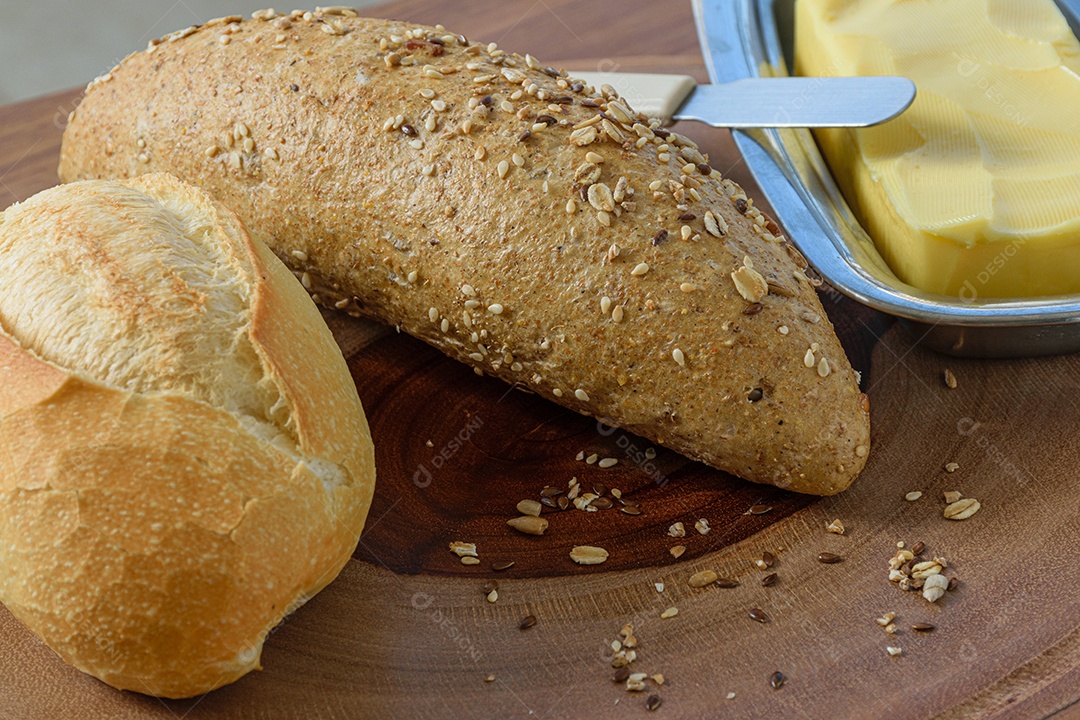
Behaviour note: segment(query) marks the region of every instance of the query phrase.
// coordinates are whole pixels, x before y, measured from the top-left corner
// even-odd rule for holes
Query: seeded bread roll
[[[124,182],[86,182],[52,188],[0,214],[0,455],[0,601],[68,663],[118,688],[167,697],[195,696],[235,680],[258,666],[264,638],[269,630],[333,579],[355,549],[375,484],[373,452],[365,417],[343,359],[315,306],[281,263],[262,244],[252,241],[237,217],[197,190],[163,174]]]
[[[61,179],[128,177],[164,169],[206,189],[230,207],[292,268],[321,303],[398,326],[481,372],[518,384],[579,412],[593,415],[746,479],[822,496],[845,489],[864,465],[869,446],[867,401],[804,272],[805,263],[740,188],[713,170],[693,142],[634,112],[609,89],[600,94],[527,56],[523,58],[436,28],[356,17],[353,11],[338,8],[287,15],[259,11],[252,20],[226,18],[175,34],[128,58],[91,86],[65,132],[60,169]]]

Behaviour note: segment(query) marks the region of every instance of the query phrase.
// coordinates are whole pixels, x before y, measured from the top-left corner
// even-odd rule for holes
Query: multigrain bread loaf
[[[161,173],[126,182],[85,182],[50,189],[0,214],[0,573],[0,601],[67,662],[117,688],[170,697],[192,696],[226,684],[258,667],[264,637],[280,620],[333,580],[355,548],[374,489],[374,460],[367,423],[344,361],[311,300],[275,256],[248,235],[237,217],[195,189]]]
[[[634,112],[608,88],[599,93],[540,63],[431,27],[357,17],[351,10],[332,8],[313,13],[258,11],[253,19],[225,18],[175,34],[130,57],[91,86],[65,132],[60,169],[61,180],[127,177],[164,169],[206,189],[231,208],[297,273],[319,302],[395,325],[466,364],[753,481],[818,495],[845,489],[864,465],[869,448],[868,403],[820,305],[802,258],[737,185],[720,176],[691,141]]]

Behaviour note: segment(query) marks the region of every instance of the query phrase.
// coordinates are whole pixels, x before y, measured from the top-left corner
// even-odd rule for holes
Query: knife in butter
[[[783,77],[751,78],[728,83],[698,85],[691,76],[679,75],[607,72],[569,72],[570,76],[599,88],[608,84],[636,110],[668,122],[676,120],[697,120],[716,127],[740,128],[793,127],[867,127],[887,121],[902,113],[915,99],[916,85],[908,78],[893,76],[832,77]]]

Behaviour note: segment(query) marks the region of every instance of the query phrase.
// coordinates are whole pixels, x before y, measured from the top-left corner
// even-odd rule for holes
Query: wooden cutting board
[[[1080,442],[1080,356],[1001,362],[954,360],[920,349],[901,326],[832,292],[822,297],[872,400],[873,444],[869,464],[854,488],[837,497],[817,500],[743,482],[662,449],[647,460],[648,443],[474,373],[410,338],[373,324],[327,314],[352,370],[375,437],[379,477],[375,501],[360,546],[338,580],[273,632],[262,655],[263,670],[208,696],[176,702],[117,692],[65,665],[6,612],[0,609],[0,717],[231,718],[606,718],[643,716],[648,695],[660,696],[659,718],[1080,717]],[[372,13],[437,24],[569,67],[684,72],[705,80],[688,3],[541,0],[471,3],[413,0],[378,6]],[[0,109],[0,207],[54,184],[61,129],[79,94],[71,91]],[[641,503],[640,516],[609,510],[551,512],[545,537],[522,536],[505,526],[518,502],[575,477],[588,489],[599,483]],[[960,585],[935,606],[887,581],[887,561],[900,541],[926,543],[928,554],[946,557]],[[664,674],[666,684],[635,694],[612,682],[612,640],[631,622],[638,640],[636,671]],[[723,172],[755,191],[726,133],[684,125]],[[982,511],[963,523],[944,519],[942,492],[954,489],[982,501]],[[579,543],[605,547],[611,559],[599,566],[577,567],[567,553]],[[736,588],[690,588],[688,578],[703,568],[740,581]],[[447,547],[454,540],[476,542],[482,563],[464,567]],[[575,459],[581,452],[620,460],[606,470]],[[899,633],[891,640],[874,618],[895,611]],[[485,600],[484,584],[498,579],[498,602]],[[767,572],[754,567],[765,551],[777,559]],[[843,556],[838,565],[817,562],[822,551]],[[842,536],[824,531],[838,517],[848,531]],[[668,527],[683,521],[687,537],[671,538]],[[759,607],[772,620],[764,625],[748,618]],[[946,367],[959,379],[954,390],[942,381]],[[705,536],[692,528],[703,517],[713,529]],[[788,679],[779,690],[769,684],[776,670]],[[913,623],[932,623],[934,632],[914,633]],[[687,548],[677,561],[669,551],[676,544]],[[903,496],[916,489],[925,495],[910,503]],[[492,562],[516,562],[498,573]],[[529,614],[536,626],[518,629]]]

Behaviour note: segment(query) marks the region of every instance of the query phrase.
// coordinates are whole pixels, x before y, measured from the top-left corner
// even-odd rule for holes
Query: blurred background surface
[[[269,0],[107,0],[100,2],[61,0],[0,0],[0,69],[0,104],[13,102],[72,87],[82,86],[113,67],[130,52],[145,48],[149,40],[182,28],[228,14],[240,14],[246,17],[252,12],[269,6]],[[348,5],[358,8],[373,4],[376,0],[349,0]],[[301,8],[314,9],[315,4],[298,3]],[[280,5],[278,11],[292,10],[294,6]]]

